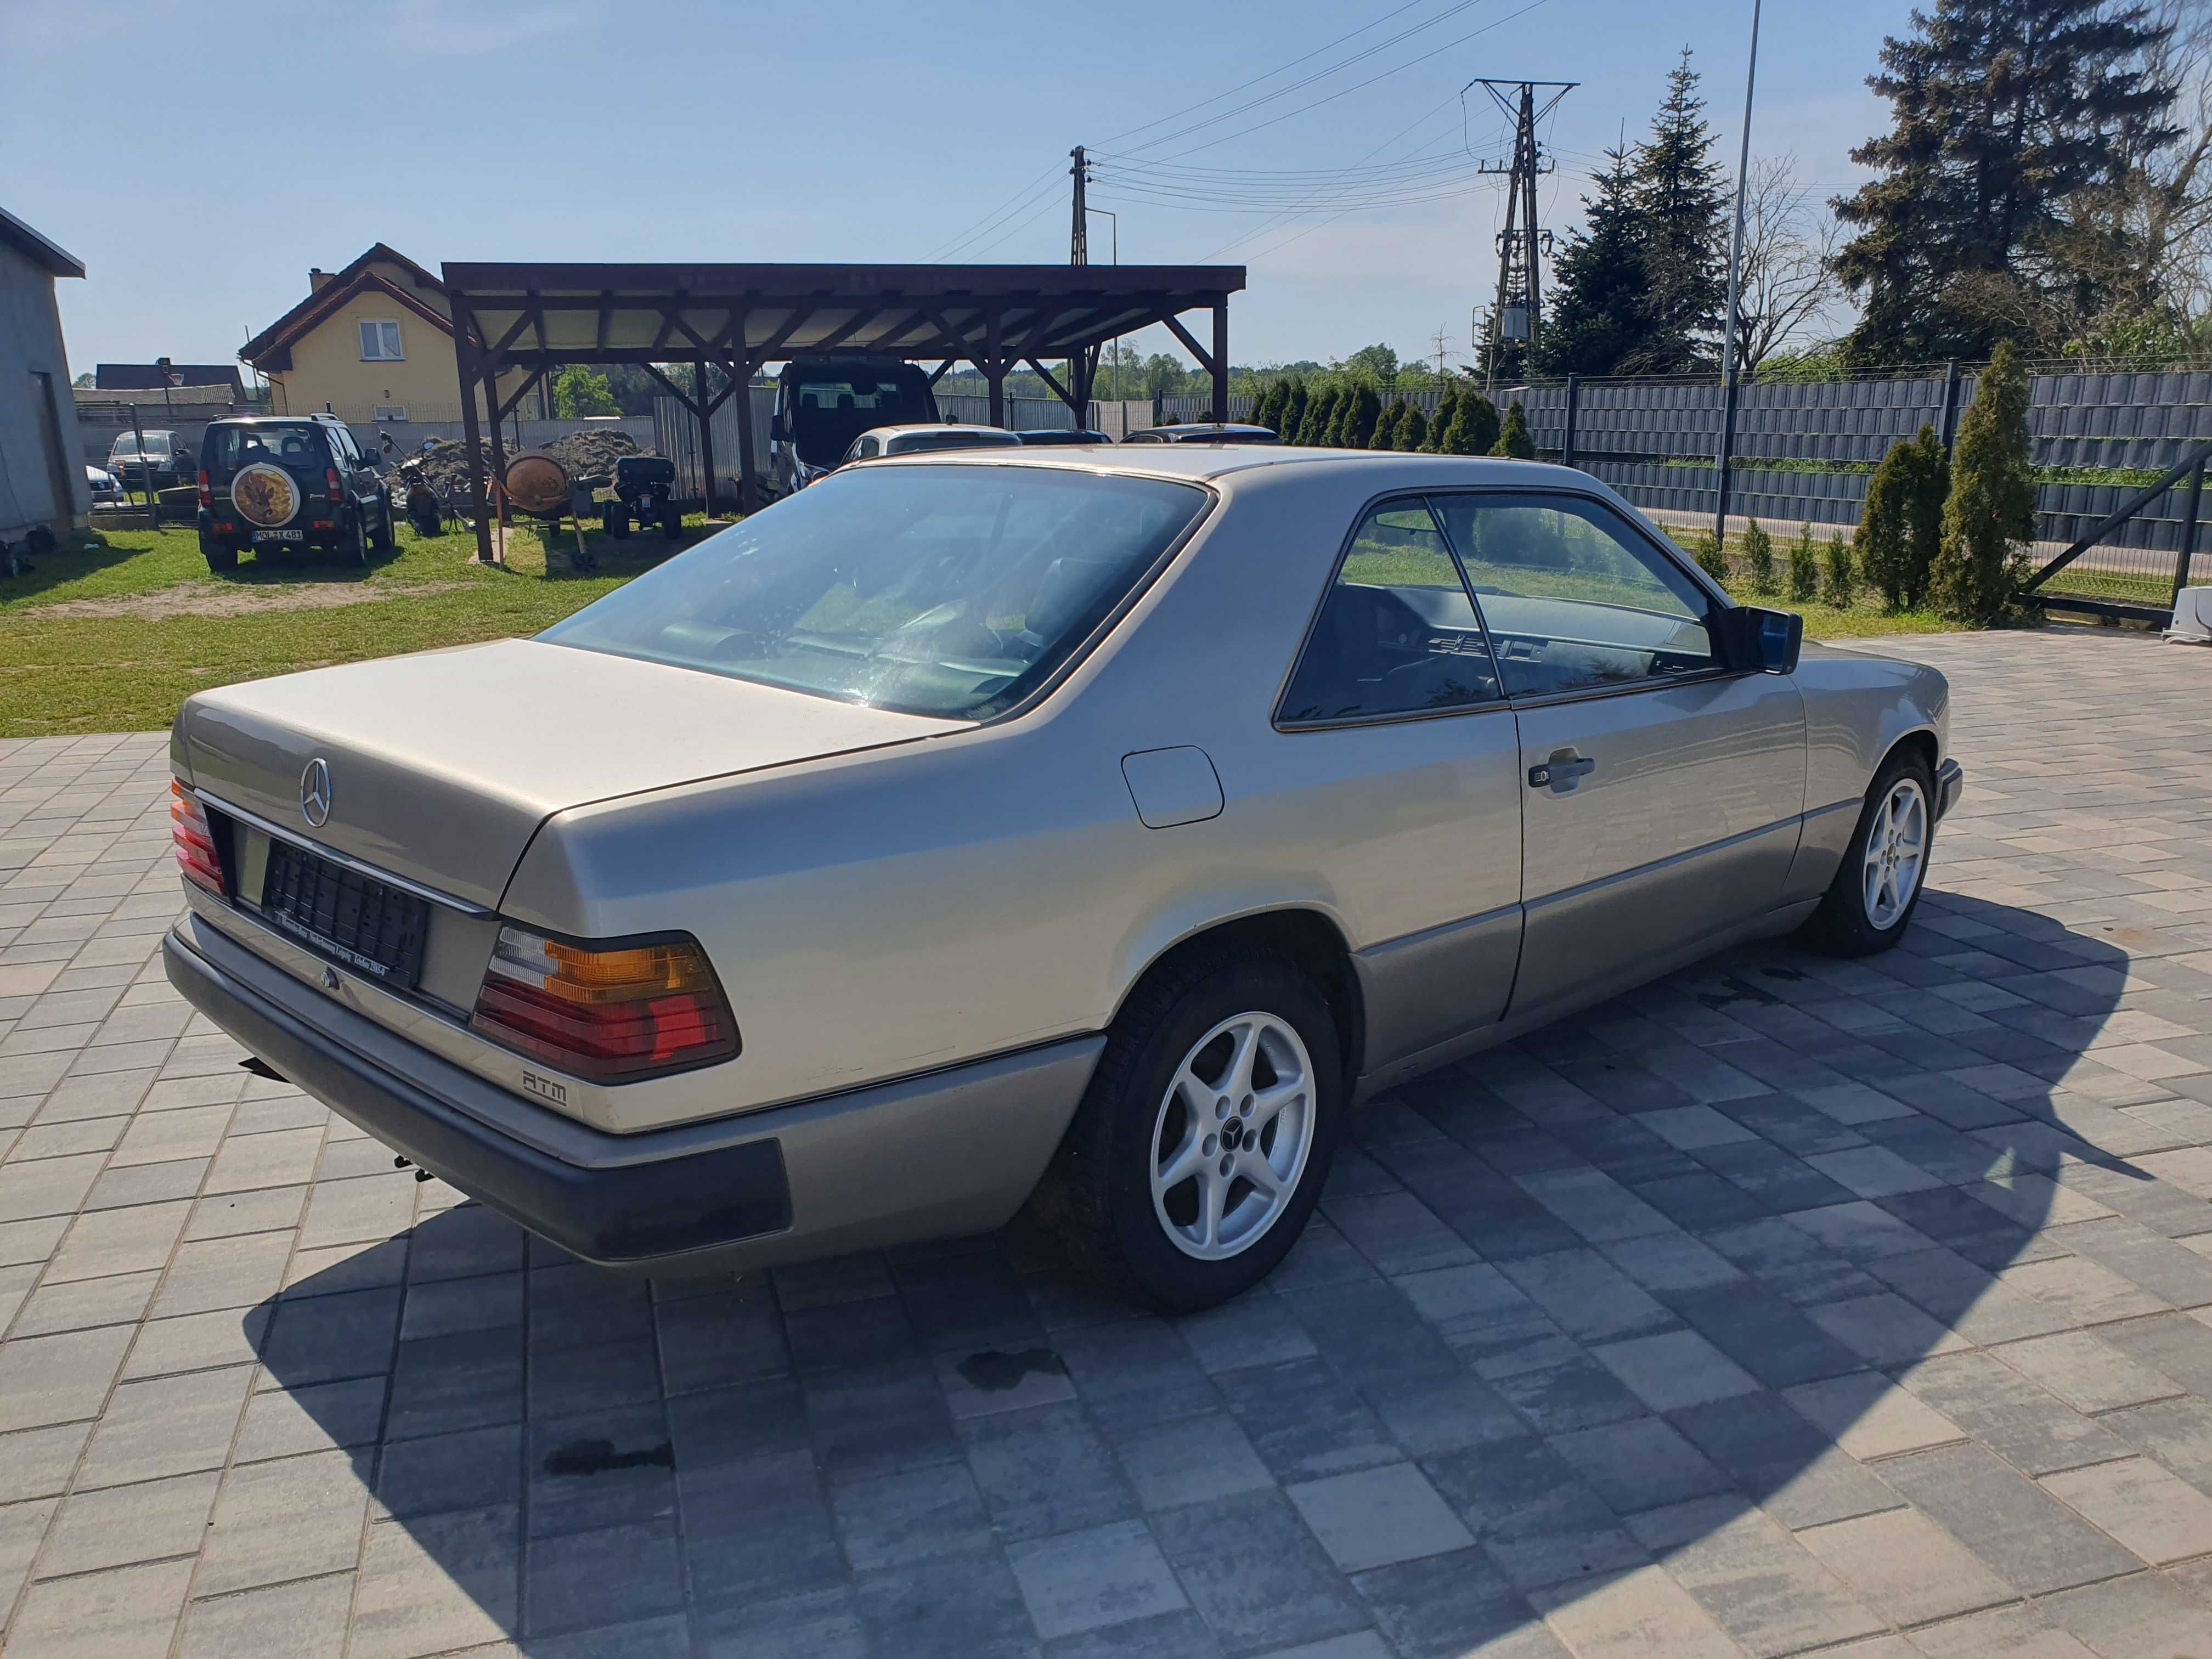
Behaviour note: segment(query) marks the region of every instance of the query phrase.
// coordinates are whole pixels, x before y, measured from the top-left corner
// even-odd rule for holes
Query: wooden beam
[[[1076,414],[1078,425],[1083,425],[1088,412],[1078,404],[1075,398],[1044,366],[1038,358],[1032,356],[1026,359],[1031,369],[1042,379],[1049,389]]]
[[[501,340],[483,355],[481,361],[482,372],[495,375],[510,348],[532,322],[532,314],[526,306]]]
[[[858,308],[851,319],[811,347],[810,351],[827,352],[834,349],[883,313],[884,307]]]
[[[493,547],[488,518],[483,459],[477,408],[478,361],[473,318],[457,307],[454,334],[471,504],[478,562],[488,565],[493,562]]]
[[[1200,346],[1194,336],[1183,326],[1176,316],[1170,314],[1160,319],[1192,355],[1201,369],[1212,374],[1215,372],[1215,365],[1211,354]]]
[[[819,307],[810,304],[795,307],[785,322],[757,349],[749,348],[746,355],[755,362],[766,362],[815,314]]]
[[[687,394],[665,375],[655,363],[648,362],[642,365],[647,374],[680,402],[688,412],[696,416],[700,413],[698,407]]]

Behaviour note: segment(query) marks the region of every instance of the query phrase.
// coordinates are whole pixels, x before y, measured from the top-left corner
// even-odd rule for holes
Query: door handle
[[[1572,748],[1554,750],[1547,763],[1530,768],[1528,774],[1528,785],[1533,788],[1548,787],[1555,793],[1570,793],[1576,789],[1581,778],[1595,769],[1596,761],[1579,757]]]

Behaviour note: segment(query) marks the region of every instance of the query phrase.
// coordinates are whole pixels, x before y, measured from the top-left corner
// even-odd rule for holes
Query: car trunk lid
[[[471,903],[494,908],[537,827],[555,812],[592,801],[938,735],[969,724],[879,710],[676,667],[531,641],[509,641],[318,670],[200,693],[187,702],[178,723],[192,782],[210,797],[288,832]],[[324,823],[310,823],[302,801],[304,773],[317,758],[327,765],[329,803]]]

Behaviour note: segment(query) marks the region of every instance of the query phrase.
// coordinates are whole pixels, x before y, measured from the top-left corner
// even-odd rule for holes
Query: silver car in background
[[[190,910],[167,942],[167,973],[189,999],[272,1067],[418,1164],[581,1257],[651,1272],[742,1268],[996,1228],[1031,1200],[1083,1265],[1155,1306],[1194,1309],[1237,1293],[1282,1259],[1312,1211],[1342,1127],[1373,1094],[1741,940],[1800,930],[1845,953],[1891,946],[1910,925],[1939,818],[1958,793],[1943,678],[1927,667],[1801,646],[1797,617],[1735,605],[1619,498],[1580,472],[1538,464],[1404,454],[1159,446],[923,456],[845,469],[629,583],[538,637],[321,670],[195,695],[174,726],[175,828]]]

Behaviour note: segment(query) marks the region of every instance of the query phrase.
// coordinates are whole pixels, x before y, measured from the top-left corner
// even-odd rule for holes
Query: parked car
[[[240,551],[295,548],[334,550],[345,563],[366,565],[371,550],[388,553],[394,546],[393,511],[387,487],[343,422],[326,414],[302,416],[242,416],[210,422],[204,437],[198,520],[201,550],[212,571],[234,570]]]
[[[1012,432],[992,427],[951,423],[922,423],[874,428],[857,437],[842,456],[841,464],[930,451],[1020,447],[1023,439]]]
[[[1126,443],[1195,443],[1280,444],[1279,435],[1266,426],[1231,422],[1186,422],[1158,426],[1130,432],[1121,441]]]
[[[106,468],[127,488],[143,489],[147,485],[149,471],[153,488],[170,487],[181,482],[191,463],[191,447],[179,443],[173,430],[161,429],[121,433],[112,442]],[[139,445],[142,434],[145,444],[142,453]]]
[[[786,365],[779,378],[770,429],[771,474],[778,495],[792,494],[840,465],[854,442],[864,431],[884,426],[939,422],[939,411],[929,376],[916,365],[897,359],[830,356],[798,359]]]
[[[1105,434],[1096,430],[1079,428],[1069,429],[1051,428],[1019,431],[1016,435],[1025,445],[1048,447],[1107,444],[1113,441]]]
[[[114,474],[87,463],[85,469],[88,492],[94,505],[115,504],[122,501],[124,495],[122,485]]]
[[[720,532],[538,635],[199,691],[173,731],[177,847],[190,909],[166,941],[167,974],[188,1000],[270,1066],[408,1158],[584,1259],[641,1271],[745,1268],[996,1228],[1029,1200],[1104,1280],[1164,1308],[1200,1308],[1249,1287],[1282,1259],[1312,1211],[1341,1133],[1376,1093],[1742,940],[1803,929],[1845,954],[1886,950],[1910,927],[1938,820],[1959,794],[1943,676],[1925,666],[1805,647],[1796,617],[1735,604],[1617,495],[1578,471],[1499,459],[1118,447],[1078,455],[933,454],[852,467]]]

